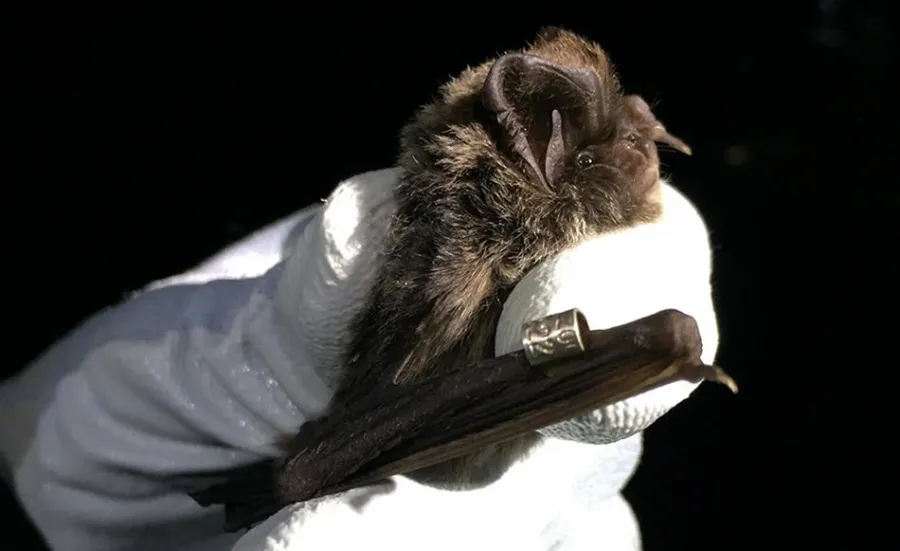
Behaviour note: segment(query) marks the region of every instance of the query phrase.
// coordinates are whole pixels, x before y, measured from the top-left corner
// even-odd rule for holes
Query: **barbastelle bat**
[[[329,415],[338,415],[351,404],[390,385],[405,385],[494,356],[494,332],[505,298],[524,273],[537,263],[591,236],[656,220],[661,214],[657,141],[689,154],[689,147],[666,131],[641,97],[624,94],[603,50],[596,44],[556,27],[542,30],[533,45],[467,70],[443,87],[434,103],[424,106],[402,132],[399,165],[403,171],[395,191],[397,209],[385,239],[382,263],[365,309],[354,323],[353,333]],[[448,489],[478,488],[492,482],[542,437],[535,433],[409,474],[420,482]],[[302,431],[284,447],[288,458],[306,446]],[[249,476],[246,492],[254,492]]]
[[[396,192],[397,212],[387,238],[383,265],[367,307],[359,320],[335,403],[351,401],[384,383],[400,384],[492,356],[495,327],[506,295],[529,267],[590,236],[650,221],[660,216],[659,163],[655,140],[689,153],[687,146],[664,129],[641,97],[624,95],[604,51],[596,44],[556,27],[542,30],[533,45],[467,71],[443,87],[437,101],[422,108],[403,132],[399,163],[404,171]],[[539,437],[535,435],[414,474],[418,481],[449,488],[479,487],[494,480]]]

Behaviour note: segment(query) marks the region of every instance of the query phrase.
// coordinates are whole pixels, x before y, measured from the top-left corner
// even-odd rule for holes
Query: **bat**
[[[433,102],[422,107],[401,133],[399,163],[402,173],[394,191],[396,211],[385,238],[381,264],[366,305],[352,324],[351,338],[329,415],[338,415],[370,397],[391,393],[395,387],[408,388],[430,377],[466,368],[493,357],[494,335],[504,300],[523,275],[538,263],[590,237],[656,220],[662,213],[657,141],[689,155],[691,148],[664,128],[641,97],[624,93],[602,47],[561,28],[543,28],[533,44],[467,70],[443,86]],[[497,479],[543,437],[528,431],[521,435],[405,473],[420,483],[455,490],[483,487]],[[258,481],[274,476],[271,464],[262,463],[242,473],[246,484],[228,500],[238,501],[259,493]],[[285,458],[304,454],[311,442],[303,429],[283,447]]]
[[[460,367],[493,356],[495,328],[506,296],[530,267],[590,237],[657,219],[661,214],[658,152],[656,140],[690,154],[690,148],[667,132],[641,97],[624,94],[601,46],[556,27],[543,29],[530,47],[510,53],[466,71],[443,87],[436,100],[420,109],[402,133],[399,164],[403,171],[395,193],[397,210],[386,240],[382,264],[367,305],[354,327],[347,363],[337,391],[334,404],[350,404],[382,385],[411,383],[433,373]],[[408,475],[419,482],[446,489],[480,488],[498,479],[511,465],[541,439],[534,434]]]
[[[369,394],[367,401],[302,425],[298,435],[307,445],[293,457],[271,461],[268,469],[250,468],[249,477],[256,475],[254,492],[246,492],[247,479],[234,472],[231,481],[193,494],[201,505],[226,503],[226,531],[235,531],[265,519],[284,505],[326,496],[453,459],[494,443],[503,442],[587,411],[608,405],[679,379],[692,381],[709,380],[719,382],[737,392],[737,385],[721,368],[701,363],[702,342],[694,319],[676,310],[666,310],[612,329],[588,331],[586,321],[577,309],[533,321],[523,328],[523,350],[436,375],[406,386],[395,386],[380,394]],[[241,491],[255,498],[237,502],[228,501]]]

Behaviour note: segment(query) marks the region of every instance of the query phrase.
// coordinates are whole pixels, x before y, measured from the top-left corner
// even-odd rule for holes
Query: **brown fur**
[[[534,175],[511,147],[508,130],[484,104],[483,91],[493,60],[469,69],[443,87],[435,101],[423,107],[402,132],[399,164],[404,172],[396,190],[397,210],[387,237],[381,269],[368,304],[357,321],[345,372],[336,396],[336,407],[383,384],[402,384],[493,355],[494,335],[502,304],[512,287],[531,266],[588,236],[652,220],[661,213],[656,194],[634,183],[652,173],[653,183],[658,177],[658,161],[652,132],[625,97],[601,47],[560,29],[545,29],[525,52],[566,68],[592,70],[600,83],[596,100],[602,105],[599,129],[566,154],[563,176],[551,193],[537,184]],[[478,487],[497,479],[514,460],[522,456],[540,438],[535,435],[416,473],[417,479],[445,487]],[[574,157],[581,150],[588,150],[595,161],[589,168],[579,167]],[[537,90],[543,82],[525,82]]]

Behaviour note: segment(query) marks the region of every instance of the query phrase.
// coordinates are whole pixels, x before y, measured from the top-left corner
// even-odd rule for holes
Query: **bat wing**
[[[305,425],[295,441],[297,453],[283,461],[257,465],[233,474],[227,482],[192,495],[202,505],[226,504],[226,530],[233,531],[265,519],[285,504],[304,501],[363,486],[462,456],[494,443],[506,441],[677,380],[716,380],[736,390],[733,381],[720,369],[700,362],[701,342],[695,319],[675,310],[667,310],[615,328],[586,332],[581,353],[535,366],[535,355],[520,351],[481,362],[405,387],[394,387],[361,403],[358,407]]]

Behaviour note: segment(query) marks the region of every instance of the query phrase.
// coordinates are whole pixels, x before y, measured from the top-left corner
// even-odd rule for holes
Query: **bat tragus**
[[[296,455],[251,466],[244,477],[240,471],[230,473],[231,481],[192,494],[200,505],[226,504],[226,530],[235,531],[262,521],[283,506],[378,482],[388,477],[439,464],[495,443],[503,442],[600,407],[614,403],[677,380],[720,382],[737,393],[737,385],[721,368],[701,363],[702,346],[695,319],[676,310],[668,310],[610,329],[588,331],[586,321],[577,308],[527,323],[523,328],[523,350],[430,377],[411,385],[389,387],[350,408],[337,411],[302,426],[295,440],[305,444]]]

